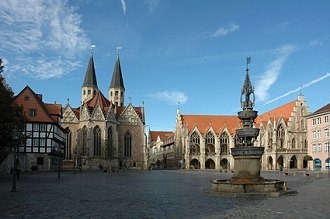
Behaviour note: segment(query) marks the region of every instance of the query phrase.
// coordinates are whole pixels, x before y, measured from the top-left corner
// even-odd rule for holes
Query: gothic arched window
[[[66,147],[67,145],[65,153],[65,159],[69,159],[73,158],[71,156],[72,140],[72,134],[71,130],[67,127],[65,130],[66,134]]]
[[[273,136],[272,127],[269,125],[267,129],[268,135],[268,149],[272,149],[272,145],[273,141],[272,136]]]
[[[82,150],[80,152],[83,156],[87,156],[87,128],[88,127],[84,126],[82,132]]]
[[[214,135],[210,132],[208,132],[206,136],[206,144],[213,144],[214,145],[215,144],[215,140]]]
[[[108,134],[107,138],[108,136],[107,146],[108,154],[108,158],[110,158],[110,160],[113,156],[114,151],[113,150],[113,137],[112,128],[111,125],[108,129]]]
[[[124,157],[131,157],[132,137],[130,132],[128,130],[125,134],[124,139]]]
[[[199,135],[195,132],[193,133],[192,134],[190,138],[190,141],[191,143],[200,145],[200,140]]]
[[[100,126],[96,126],[94,129],[94,156],[100,156],[101,154],[101,131],[99,127]]]
[[[277,135],[278,145],[281,150],[284,146],[285,138],[285,131],[282,125],[283,124],[280,124],[277,130]]]
[[[227,133],[225,132],[223,132],[220,137],[220,152],[223,156],[224,155],[228,154],[229,149],[228,147],[229,141],[229,137]]]
[[[294,137],[292,140],[292,144],[291,148],[294,149],[296,148],[296,141]]]

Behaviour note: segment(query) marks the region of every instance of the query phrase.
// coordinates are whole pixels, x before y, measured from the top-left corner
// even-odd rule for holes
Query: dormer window
[[[36,111],[38,110],[34,109],[29,109],[29,116],[34,117],[36,116]]]

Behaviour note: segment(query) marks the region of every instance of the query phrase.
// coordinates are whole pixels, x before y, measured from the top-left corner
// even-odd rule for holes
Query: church
[[[144,106],[133,106],[132,103],[125,103],[125,89],[122,71],[118,51],[113,71],[112,78],[110,83],[107,98],[98,87],[94,61],[93,53],[91,52],[84,80],[81,89],[81,105],[75,108],[68,102],[63,111],[62,127],[66,130],[66,147],[64,164],[64,168],[80,167],[84,169],[93,169],[105,167],[115,169],[129,168],[146,169],[147,165],[146,153],[147,145],[147,141],[145,131],[146,126],[145,121]]]

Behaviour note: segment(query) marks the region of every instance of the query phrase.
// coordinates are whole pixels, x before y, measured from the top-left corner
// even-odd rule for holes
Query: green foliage
[[[0,153],[4,153],[8,152],[13,144],[14,138],[14,134],[18,132],[23,127],[24,121],[22,113],[22,109],[15,103],[14,98],[14,94],[11,89],[7,84],[2,74],[4,70],[3,61],[0,59],[0,116]]]

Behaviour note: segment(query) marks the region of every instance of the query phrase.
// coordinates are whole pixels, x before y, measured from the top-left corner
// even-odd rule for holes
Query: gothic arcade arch
[[[215,163],[212,159],[208,159],[205,163],[205,168],[208,169],[215,169]]]
[[[229,161],[225,158],[220,161],[220,165],[222,169],[227,169],[225,170],[230,169],[230,165]]]
[[[267,161],[267,168],[268,170],[272,170],[273,168],[273,158],[270,156],[268,156]]]
[[[190,167],[194,169],[200,169],[200,165],[201,167],[199,160],[196,159],[192,159],[190,162]]]
[[[290,162],[290,167],[289,165],[290,169],[297,169],[297,159],[295,155],[291,157]]]

